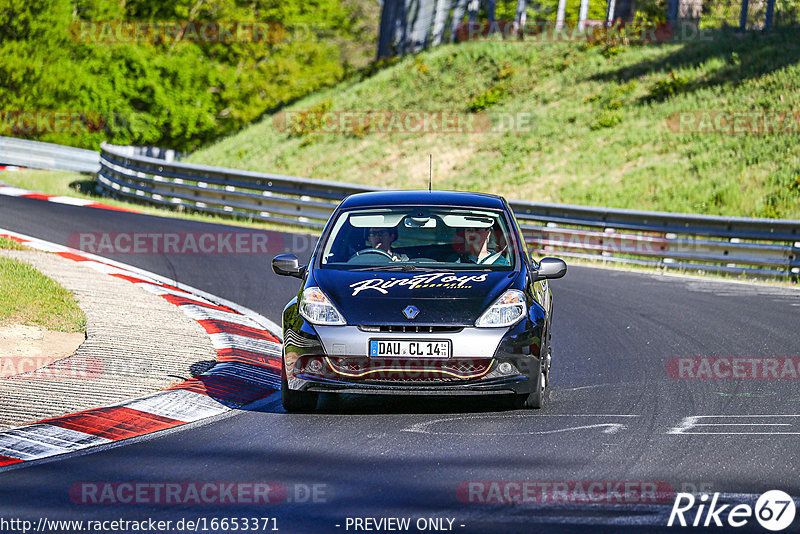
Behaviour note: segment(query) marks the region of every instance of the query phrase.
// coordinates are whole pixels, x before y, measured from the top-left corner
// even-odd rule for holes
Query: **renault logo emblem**
[[[407,319],[414,319],[419,313],[419,309],[412,305],[410,305],[405,308],[404,307],[403,313]]]

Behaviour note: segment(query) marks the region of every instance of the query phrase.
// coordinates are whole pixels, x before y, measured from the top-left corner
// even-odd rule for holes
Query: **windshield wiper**
[[[355,272],[370,271],[401,271],[405,272],[420,271],[432,271],[436,269],[410,264],[403,264],[393,265],[381,265],[352,269],[350,270]]]

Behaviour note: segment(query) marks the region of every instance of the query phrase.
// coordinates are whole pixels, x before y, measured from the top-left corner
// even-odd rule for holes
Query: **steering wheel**
[[[393,256],[389,253],[383,250],[374,248],[365,248],[355,253],[348,261],[349,261],[357,257],[362,256],[369,254],[379,254],[389,259],[389,260],[393,260]]]

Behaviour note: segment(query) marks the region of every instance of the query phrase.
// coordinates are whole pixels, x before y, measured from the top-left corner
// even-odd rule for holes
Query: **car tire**
[[[283,407],[287,413],[307,413],[315,410],[318,402],[318,393],[294,390],[289,389],[285,368],[282,368],[281,375],[281,399]]]
[[[533,392],[529,394],[524,394],[518,395],[518,401],[517,403],[520,408],[533,409],[542,409],[548,392],[549,372],[549,368],[546,372],[545,368],[549,359],[545,357],[540,362],[539,371],[535,379],[537,385]],[[548,350],[547,354],[549,355],[550,348],[548,344]]]

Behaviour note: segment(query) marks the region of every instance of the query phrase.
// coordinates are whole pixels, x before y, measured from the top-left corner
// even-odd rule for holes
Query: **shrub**
[[[664,100],[682,92],[688,83],[688,78],[677,75],[674,71],[670,71],[668,75],[664,79],[656,81],[650,91],[651,98],[655,100]]]
[[[468,103],[468,109],[472,112],[480,112],[490,107],[499,102],[505,91],[498,87],[493,87],[471,98]]]
[[[621,113],[617,110],[604,109],[590,124],[590,129],[595,130],[606,128],[610,128],[620,123],[622,119]]]

